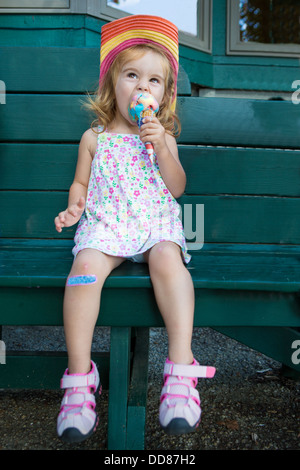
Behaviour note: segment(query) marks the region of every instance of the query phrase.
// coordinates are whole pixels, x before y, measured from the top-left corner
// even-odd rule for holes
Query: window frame
[[[11,0],[0,0],[0,4],[1,12],[7,13],[40,12],[61,12],[61,10],[70,10],[70,4],[73,0]]]
[[[227,22],[226,55],[258,56],[279,57],[291,57],[295,58],[300,57],[300,45],[296,44],[273,44],[259,43],[251,41],[245,42],[240,41],[240,33],[239,22],[240,16],[239,1],[235,0],[227,0]]]

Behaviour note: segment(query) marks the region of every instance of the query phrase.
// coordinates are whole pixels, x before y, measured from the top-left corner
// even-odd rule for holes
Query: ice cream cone
[[[154,153],[154,149],[152,143],[150,142],[146,142],[145,145],[147,152],[148,155],[152,163],[152,161]],[[142,112],[142,119],[146,117],[151,117],[151,119],[154,115],[155,114],[151,108],[148,108]]]
[[[155,99],[151,94],[147,93],[143,94],[141,93],[134,96],[128,108],[129,114],[132,120],[136,121],[139,127],[140,128],[143,123],[143,119],[148,116],[153,117],[157,113],[159,109],[159,105]],[[153,163],[154,148],[151,142],[146,142],[145,145],[147,152],[151,162]]]

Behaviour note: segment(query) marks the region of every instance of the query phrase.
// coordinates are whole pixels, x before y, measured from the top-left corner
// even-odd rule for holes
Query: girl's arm
[[[95,137],[90,129],[84,133],[81,139],[79,146],[77,165],[73,182],[70,188],[69,195],[69,201],[68,205],[70,206],[77,203],[81,197],[87,198],[86,197],[90,175],[91,165],[95,151],[94,146],[94,141]]]
[[[79,147],[77,165],[74,179],[69,191],[68,207],[55,218],[55,224],[57,232],[61,232],[63,227],[68,227],[76,224],[79,220],[84,210],[92,161],[95,150],[95,138],[91,130],[87,130],[82,136]]]
[[[157,158],[161,175],[167,187],[171,193],[175,198],[179,198],[183,193],[185,189],[186,183],[186,176],[183,168],[179,160],[177,144],[174,137],[166,133],[165,137],[166,143],[166,147],[162,150],[157,152]]]
[[[145,118],[145,123],[141,128],[140,138],[144,142],[151,141],[156,154],[161,175],[167,187],[173,196],[176,198],[180,197],[183,193],[186,185],[186,177],[185,172],[179,160],[177,144],[175,138],[167,133],[164,128],[160,123],[157,118],[153,118],[150,122],[150,118]]]

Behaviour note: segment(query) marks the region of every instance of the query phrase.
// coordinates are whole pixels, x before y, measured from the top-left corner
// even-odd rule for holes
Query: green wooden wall
[[[300,80],[299,58],[240,56],[226,56],[226,17],[227,13],[226,0],[213,1],[212,48],[212,55],[186,46],[180,46],[180,63],[186,71],[191,82],[204,87],[219,89],[252,90],[259,90],[285,92],[293,92],[292,87],[293,81]],[[100,47],[100,32],[104,21],[87,15],[73,14],[64,15],[56,14],[1,14],[0,19],[0,46],[44,46],[67,47]],[[0,59],[0,80],[1,78],[1,68],[5,65]]]

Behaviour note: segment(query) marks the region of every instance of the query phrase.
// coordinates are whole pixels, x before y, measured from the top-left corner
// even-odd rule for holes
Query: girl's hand
[[[64,211],[60,213],[59,214],[55,219],[54,221],[56,229],[59,233],[62,232],[62,228],[65,227],[69,227],[77,223],[79,220],[84,210],[85,206],[85,199],[84,197],[80,197],[79,202],[70,206]]]
[[[140,133],[140,138],[143,143],[151,142],[154,148],[155,153],[158,154],[167,147],[165,135],[166,133],[164,128],[156,117],[150,118],[152,117],[145,117],[143,122],[145,123],[141,126]]]

